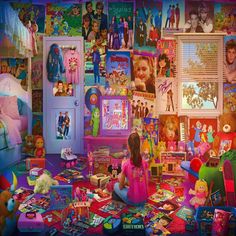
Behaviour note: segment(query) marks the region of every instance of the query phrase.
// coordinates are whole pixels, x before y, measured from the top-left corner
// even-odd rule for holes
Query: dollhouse
[[[104,235],[115,232],[119,235],[127,235],[124,225],[129,225],[130,230],[139,228],[138,218],[142,223],[142,235],[160,235],[169,234],[188,235],[188,231],[199,234],[235,235],[236,209],[236,157],[236,13],[236,1],[226,0],[209,1],[187,0],[157,0],[141,1],[137,0],[47,1],[34,0],[29,3],[5,0],[0,6],[0,199],[14,199],[19,206],[13,212],[25,219],[32,212],[37,212],[43,225],[42,234],[61,233],[67,235]],[[0,235],[10,235],[8,229],[14,230],[11,235],[21,235],[18,227],[9,227],[9,218],[0,211],[0,218],[5,218],[0,224]],[[10,212],[9,207],[0,200],[0,208]],[[34,189],[49,190],[47,194],[34,193]],[[41,176],[46,173],[49,181],[44,181]],[[83,192],[83,198],[75,197],[78,192]],[[24,227],[26,231],[32,232],[36,229]],[[49,184],[59,182],[54,187]]]

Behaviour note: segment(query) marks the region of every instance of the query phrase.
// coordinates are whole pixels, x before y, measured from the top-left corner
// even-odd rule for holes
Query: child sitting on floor
[[[122,172],[118,182],[115,184],[114,189],[115,193],[126,203],[130,205],[144,205],[148,198],[147,184],[148,186],[148,165],[146,161],[142,159],[140,152],[140,138],[138,133],[132,133],[128,139],[128,143],[129,149],[131,156],[122,166]],[[125,179],[127,178],[129,183],[129,187],[126,186]]]

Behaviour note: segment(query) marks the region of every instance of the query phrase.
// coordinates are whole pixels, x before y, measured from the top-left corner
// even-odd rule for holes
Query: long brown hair
[[[132,165],[133,163],[136,167],[140,167],[142,163],[142,158],[140,152],[140,138],[138,134],[138,133],[135,132],[135,133],[130,134],[130,135],[128,139],[128,144],[130,149],[131,155],[131,159]]]

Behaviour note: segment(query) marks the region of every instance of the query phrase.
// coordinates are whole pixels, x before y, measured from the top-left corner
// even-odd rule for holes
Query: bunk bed
[[[0,74],[0,171],[19,161],[22,157],[21,153],[23,140],[25,134],[31,134],[32,118],[32,102],[31,79],[31,58],[33,54],[30,31],[22,24],[18,17],[18,12],[12,9],[11,5],[8,3],[0,3],[0,59],[15,58],[23,58],[28,60],[28,75],[27,88],[23,89],[19,79],[15,78],[12,74],[6,73]],[[13,135],[12,131],[17,132],[15,135],[20,134],[20,138],[16,140],[11,140]]]

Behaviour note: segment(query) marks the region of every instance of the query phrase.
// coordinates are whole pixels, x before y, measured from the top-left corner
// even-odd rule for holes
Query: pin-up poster
[[[107,65],[106,70],[106,80],[110,87],[115,90],[124,89],[130,84],[131,80],[130,56],[130,52],[126,51],[108,51],[107,54],[106,61]]]
[[[155,55],[156,53],[156,45],[157,41],[161,38],[161,34],[162,14],[162,1],[158,0],[150,0],[148,1],[136,1],[136,6],[135,33],[135,41],[134,50],[138,52],[140,51],[145,52],[149,54]]]
[[[212,1],[202,1],[190,0],[186,2],[185,17],[184,32],[189,33],[213,33],[214,31],[214,2]]]
[[[162,21],[163,37],[174,37],[174,33],[179,33],[183,32],[184,25],[185,21],[185,1],[183,0],[174,0],[176,1],[170,0],[165,0],[164,2],[163,0],[162,13]]]
[[[172,114],[177,112],[177,90],[178,92],[177,86],[177,82],[175,78],[158,78],[156,81],[156,105],[157,103],[156,109],[156,113],[159,114]]]
[[[82,5],[80,4],[56,4],[48,3],[46,6],[46,33],[47,35],[56,36],[61,36],[63,35],[68,36],[75,36],[82,35]]]
[[[43,135],[43,114],[33,114],[32,117],[32,134],[35,135]]]
[[[108,45],[109,49],[117,50],[122,49],[122,50],[127,49],[132,49],[134,40],[133,33],[133,7],[134,3],[132,2],[109,2],[108,5],[109,18],[108,23],[109,21],[108,32]]]
[[[83,35],[85,41],[89,41],[90,42],[93,40],[102,38],[104,41],[107,37],[108,29],[108,24],[107,7],[104,2],[98,0],[96,1],[87,1],[82,4],[82,12],[83,16],[82,19],[82,37]]]
[[[157,43],[157,77],[175,77],[176,75],[176,41],[174,40],[159,40]]]
[[[227,32],[228,34],[235,33],[236,31],[236,23],[235,19],[236,9],[236,3],[226,3],[226,1],[219,3],[218,2],[214,4],[214,27],[216,32]]]
[[[224,113],[236,112],[236,84],[224,83],[223,88],[223,108]]]
[[[32,83],[32,87],[33,91],[35,89],[42,89],[43,79],[43,60],[39,57],[33,57],[32,62],[32,71],[31,75]]]
[[[26,25],[30,22],[28,21],[35,22],[37,23],[38,28],[37,32],[44,33],[45,27],[45,6],[43,5],[37,5],[30,3],[12,3],[13,10],[14,9],[19,11],[19,17],[23,24]]]

